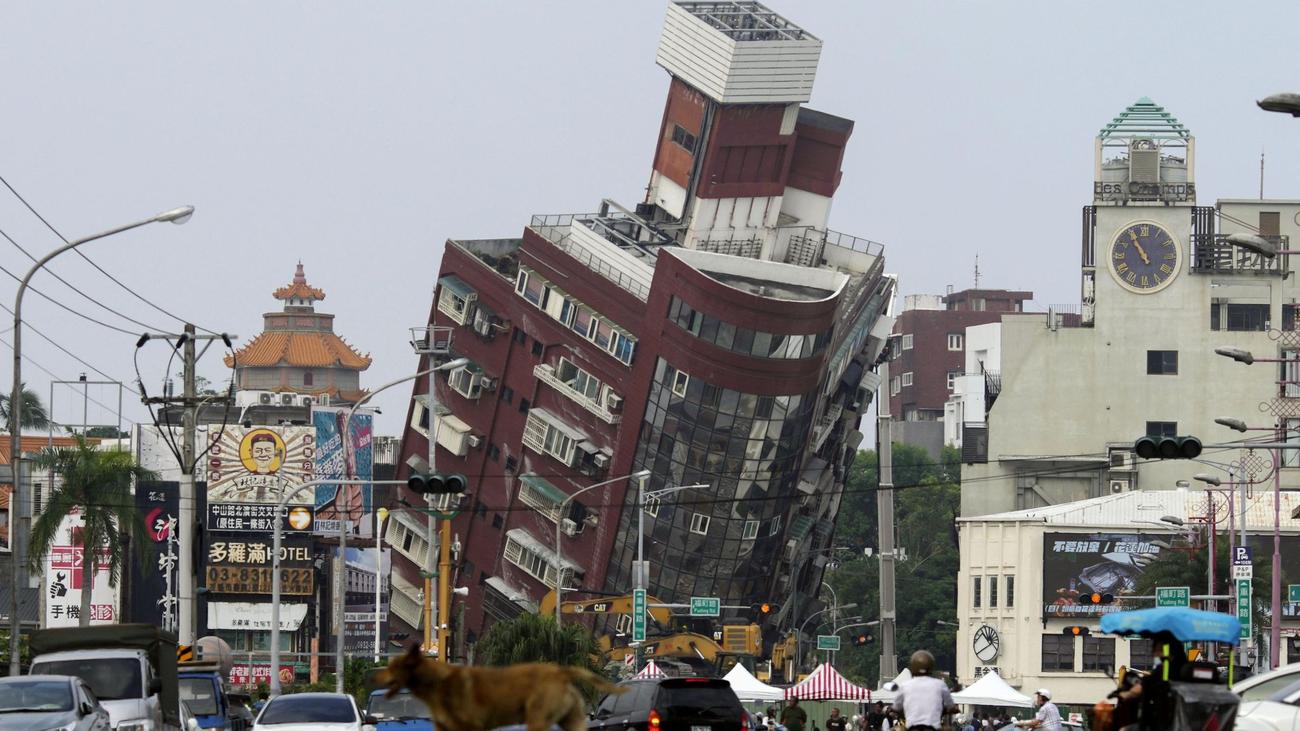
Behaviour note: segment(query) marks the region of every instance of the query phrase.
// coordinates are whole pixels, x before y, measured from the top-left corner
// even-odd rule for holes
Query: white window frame
[[[645,514],[653,518],[657,518],[662,504],[659,496],[651,495],[645,495],[643,509]]]
[[[619,634],[626,635],[630,634],[632,631],[633,619],[630,614],[619,614],[616,619],[616,630]]]
[[[948,351],[960,351],[963,349],[964,337],[962,333],[948,333]]]
[[[540,287],[540,291],[537,302],[533,302],[528,296],[527,292],[528,286],[531,281],[533,274],[526,270],[520,269],[516,281],[515,292],[532,305],[545,311],[551,290],[549,283],[540,276],[536,277]]]
[[[543,496],[524,480],[520,480],[519,500],[553,523],[558,522],[561,516],[560,511],[560,505],[555,503]]]
[[[504,558],[510,563],[544,584],[548,586],[555,586],[558,578],[568,581],[573,574],[573,570],[567,567],[560,571],[544,556],[532,550],[511,536],[507,536],[506,543],[503,552]]]
[[[530,410],[524,428],[522,441],[525,446],[536,452],[553,457],[568,466],[576,466],[576,457],[578,440],[565,434],[547,419],[543,417],[535,410]]]
[[[955,391],[955,382],[959,375],[959,371],[951,371],[947,373],[947,388],[949,392]]]
[[[457,393],[468,399],[477,399],[481,396],[482,390],[481,384],[482,376],[482,371],[471,372],[467,365],[448,371],[447,378],[449,386]]]
[[[690,532],[697,535],[707,536],[711,521],[711,516],[701,513],[691,513]]]
[[[914,380],[914,376],[913,372],[903,372],[901,383],[902,387],[912,387]]]
[[[755,520],[746,520],[743,525],[741,540],[753,540],[757,538],[759,530],[759,521]]]
[[[451,288],[445,285],[439,285],[438,310],[446,315],[458,325],[464,325],[469,322],[477,296],[474,294],[467,297],[462,297],[454,292]]]
[[[690,379],[689,375],[679,370],[674,372],[671,387],[672,393],[680,397],[685,398]]]
[[[571,390],[575,396],[586,400],[598,407],[603,407],[604,398],[607,388],[602,382],[585,369],[577,365],[574,361],[561,356],[555,369],[555,376]],[[566,379],[565,374],[566,369],[572,369],[573,373],[571,378]],[[579,388],[578,383],[587,383],[586,388]],[[587,393],[592,389],[595,393]],[[590,385],[594,383],[594,389]]]
[[[782,515],[777,515],[772,520],[769,532],[769,536],[775,536],[780,533],[782,522]]]
[[[901,341],[901,350],[905,351],[913,349],[914,339],[913,333],[902,334]]]
[[[636,339],[616,329],[615,328],[610,339],[609,352],[613,357],[626,365],[630,365],[634,359],[637,341]]]

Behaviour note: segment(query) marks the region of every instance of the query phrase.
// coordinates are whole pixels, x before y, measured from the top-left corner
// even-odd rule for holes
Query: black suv
[[[622,731],[626,729],[637,731],[749,731],[749,718],[727,681],[719,678],[687,677],[679,678],[629,680],[619,684],[628,692],[607,695],[600,701],[588,724],[589,731]]]

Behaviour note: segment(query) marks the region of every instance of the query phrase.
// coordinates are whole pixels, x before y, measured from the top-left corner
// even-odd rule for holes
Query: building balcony
[[[820,450],[842,416],[844,409],[843,403],[836,403],[827,407],[826,411],[819,422],[813,427],[813,451]]]
[[[547,364],[539,364],[534,367],[533,372],[536,378],[559,391],[562,395],[578,404],[588,411],[608,424],[613,425],[620,422],[621,416],[612,412],[608,406],[589,397],[564,381],[556,374],[554,366]],[[614,394],[606,394],[606,400]]]
[[[1268,276],[1284,276],[1288,270],[1288,255],[1282,254],[1272,258],[1267,258],[1247,249],[1229,244],[1225,234],[1193,234],[1194,245],[1191,272],[1202,274],[1250,274]],[[1288,236],[1262,236],[1282,250],[1288,249]]]

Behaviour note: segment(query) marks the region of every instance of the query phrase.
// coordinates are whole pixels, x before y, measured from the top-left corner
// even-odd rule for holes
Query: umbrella
[[[1163,607],[1141,610],[1111,613],[1101,616],[1101,628],[1103,632],[1124,635],[1150,635],[1163,631],[1168,631],[1181,641],[1213,641],[1236,645],[1239,641],[1241,626],[1237,617],[1231,615],[1179,607]]]

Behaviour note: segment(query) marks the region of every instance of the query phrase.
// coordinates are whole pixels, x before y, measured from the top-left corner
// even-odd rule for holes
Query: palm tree
[[[476,654],[482,664],[497,666],[531,662],[547,662],[578,666],[600,672],[603,666],[599,644],[591,633],[582,624],[570,623],[558,629],[553,616],[524,613],[512,619],[499,621],[492,625],[476,645]]]
[[[138,465],[130,453],[122,451],[103,451],[89,445],[83,437],[76,435],[76,446],[44,449],[33,461],[37,467],[51,470],[61,478],[53,489],[45,508],[33,525],[30,546],[30,559],[34,571],[53,545],[65,518],[79,514],[83,520],[80,536],[83,560],[83,577],[79,620],[82,627],[89,625],[95,565],[107,563],[112,583],[116,583],[129,560],[129,546],[132,541],[142,544],[147,540],[146,528],[132,497],[132,481],[157,480],[156,474]],[[97,562],[91,558],[107,551]]]
[[[21,420],[20,428],[44,429],[49,426],[48,412],[37,394],[29,389],[23,384],[21,388]],[[9,404],[11,397],[7,393],[0,396],[0,424],[0,428],[8,429],[10,414]]]

